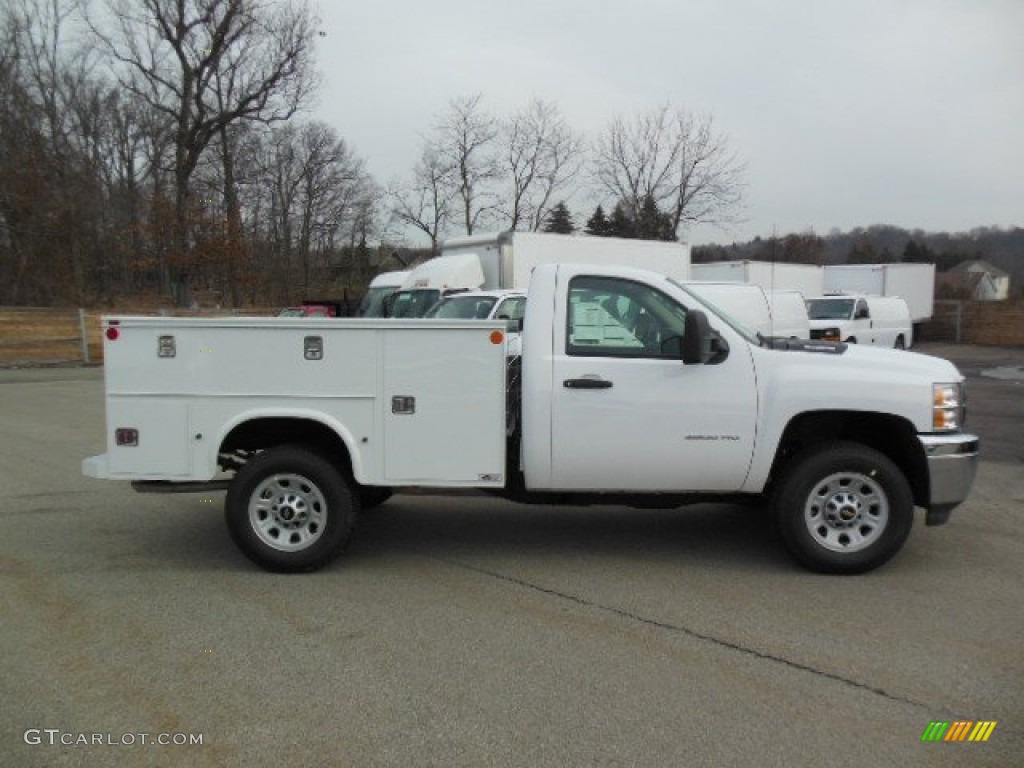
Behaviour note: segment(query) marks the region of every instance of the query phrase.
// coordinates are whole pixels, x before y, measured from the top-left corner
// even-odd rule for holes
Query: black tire
[[[846,340],[846,343],[851,344],[855,344],[858,342],[857,341],[856,337],[851,337]]]
[[[773,497],[773,511],[782,540],[793,557],[808,569],[824,573],[851,574],[869,571],[885,563],[898,552],[906,540],[912,527],[914,506],[909,484],[900,469],[888,458],[876,450],[852,442],[835,442],[812,446],[795,456],[786,466]]]
[[[393,492],[392,488],[373,486],[363,486],[359,488],[358,494],[360,505],[360,511],[364,513],[370,510],[374,510],[388,501],[393,496]]]
[[[904,336],[901,333],[895,340],[894,348],[900,350],[904,350],[906,347]]]
[[[265,569],[278,572],[307,572],[321,568],[340,554],[349,538],[358,509],[358,501],[342,473],[322,456],[302,446],[286,445],[265,450],[251,459],[240,469],[228,489],[225,507],[226,520],[232,539],[248,558]]]

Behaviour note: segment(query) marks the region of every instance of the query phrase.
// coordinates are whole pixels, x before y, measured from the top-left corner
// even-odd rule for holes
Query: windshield
[[[443,299],[432,307],[424,316],[428,318],[449,319],[486,319],[497,301],[496,297],[482,296],[455,296]]]
[[[724,321],[738,333],[751,343],[757,345],[761,345],[761,336],[755,331],[723,310],[716,304],[712,302],[688,289],[680,283],[672,278],[667,278],[672,284],[680,288],[695,299],[698,303],[703,304]]]
[[[401,290],[393,294],[389,300],[388,316],[394,318],[422,318],[427,311],[440,299],[440,291],[435,289]]]
[[[368,317],[375,318],[384,316],[384,299],[394,293],[395,288],[391,286],[378,286],[369,288],[362,300],[356,312],[356,317]]]
[[[828,299],[810,299],[806,302],[809,320],[845,320],[850,319],[854,306],[854,299],[846,298]]]

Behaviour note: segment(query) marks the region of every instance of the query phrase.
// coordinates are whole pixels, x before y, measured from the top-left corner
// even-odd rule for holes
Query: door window
[[[579,276],[570,281],[567,320],[567,354],[577,356],[678,358],[685,327],[685,309],[664,293],[646,284],[615,278],[588,276]]]
[[[505,318],[515,320],[522,318],[525,312],[526,296],[516,296],[507,298],[501,303],[494,315],[499,318]]]

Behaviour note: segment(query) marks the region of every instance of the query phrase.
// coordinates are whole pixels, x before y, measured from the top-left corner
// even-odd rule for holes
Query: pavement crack
[[[590,600],[577,595],[541,585],[519,578],[456,560],[434,556],[429,557],[456,567],[491,577],[495,579],[588,608],[594,609],[654,628],[678,634],[753,658],[771,662],[860,690],[900,704],[906,704],[929,711],[935,709],[922,702],[892,693],[884,689],[778,655],[766,652],[695,630],[685,626],[647,617],[631,611]]]

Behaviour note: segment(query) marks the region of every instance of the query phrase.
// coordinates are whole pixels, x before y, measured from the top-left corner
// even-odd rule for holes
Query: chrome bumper
[[[918,435],[924,450],[928,468],[930,493],[926,524],[938,525],[946,522],[951,511],[967,498],[976,474],[979,458],[979,438],[968,434],[948,435]]]

